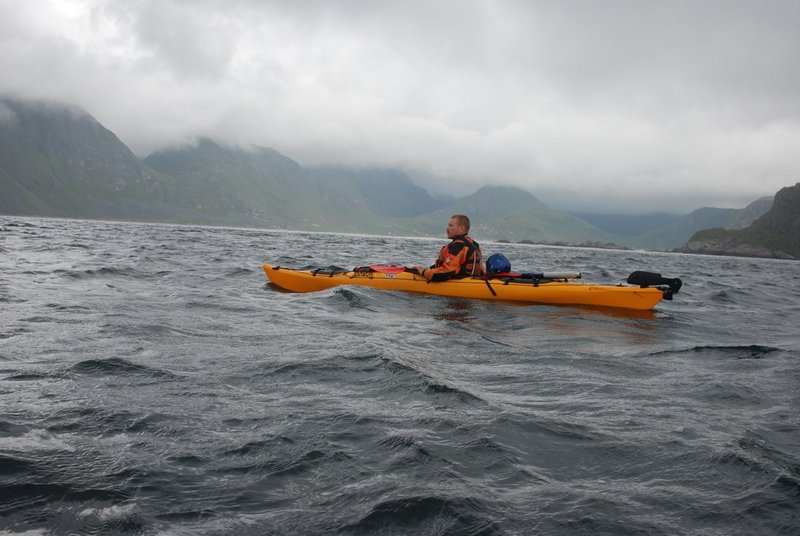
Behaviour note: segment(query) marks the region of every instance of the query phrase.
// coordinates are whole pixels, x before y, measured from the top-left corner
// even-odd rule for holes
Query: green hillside
[[[476,223],[475,231],[485,238],[553,242],[613,241],[614,237],[569,214],[548,208],[529,193],[516,188],[488,187],[456,201],[446,208],[399,170],[328,168],[306,168],[274,150],[262,147],[226,147],[206,138],[194,144],[159,151],[140,161],[116,136],[83,111],[59,105],[0,99],[0,213],[230,225],[402,235],[441,235],[449,215],[457,211],[469,214]]]
[[[386,169],[355,169],[339,167],[328,167],[326,168],[306,168],[306,173],[315,187],[325,192],[329,201],[345,205],[345,210],[351,210],[353,200],[358,200],[365,210],[382,219],[401,217],[412,217],[441,208],[444,204],[434,198],[424,189],[413,183],[406,174],[396,170]]]
[[[687,243],[681,248],[683,252],[800,259],[800,182],[793,186],[781,189],[776,195],[771,207],[767,212],[744,229],[732,230],[717,228],[701,231],[693,235]]]
[[[459,199],[445,208],[413,218],[391,220],[420,234],[431,235],[443,235],[450,214],[459,213],[467,214],[473,222],[471,234],[478,239],[521,241],[525,240],[540,243],[566,242],[571,243],[598,242],[614,242],[615,237],[568,213],[549,208],[528,192],[518,188],[501,186],[486,186],[472,194]]]
[[[158,152],[146,157],[143,163],[168,178],[171,186],[166,199],[171,205],[195,211],[202,220],[230,224],[251,224],[277,228],[295,228],[307,222],[305,218],[317,208],[308,199],[308,187],[302,182],[302,166],[272,150],[265,148],[254,148],[249,151],[236,148],[225,148],[208,139],[201,139],[197,144]]]
[[[137,205],[157,199],[153,194],[156,179],[119,139],[90,116],[79,110],[55,105],[0,99],[0,206],[0,212],[11,214],[41,214],[72,217],[127,217],[137,213]]]
[[[247,149],[221,146],[206,138],[194,145],[161,151],[147,157],[144,161],[151,168],[173,178],[179,187],[170,201],[177,205],[195,209],[206,216],[231,223],[304,230],[330,230],[352,232],[377,232],[390,233],[396,229],[384,220],[397,214],[418,214],[420,209],[436,204],[426,191],[413,184],[402,172],[382,170],[350,170],[343,168],[307,168],[271,149],[262,147]]]
[[[696,210],[687,215],[679,217],[668,223],[635,236],[629,236],[622,239],[622,243],[633,247],[657,250],[672,250],[681,246],[695,233],[701,230],[712,228],[739,229],[747,226],[767,211],[771,205],[772,197],[765,197],[755,201],[742,209],[726,209],[705,207]]]
[[[573,212],[574,215],[610,234],[626,238],[635,237],[658,228],[665,227],[679,220],[683,216],[676,214],[663,213],[633,214],[601,214],[595,213]]]
[[[268,147],[226,147],[206,138],[187,146],[160,150],[141,161],[114,134],[82,110],[53,103],[33,102],[0,97],[0,214],[153,221],[377,234],[443,236],[448,217],[456,212],[469,215],[473,222],[472,234],[478,239],[575,244],[622,244],[651,249],[673,249],[703,228],[724,227],[734,229],[746,226],[769,209],[770,199],[759,200],[742,210],[705,208],[682,217],[666,218],[661,215],[636,220],[636,227],[650,231],[634,237],[627,226],[624,237],[604,230],[576,216],[545,206],[532,194],[519,188],[492,186],[446,203],[435,199],[401,171],[382,169],[308,168]],[[788,222],[767,219],[740,236],[768,245],[787,247],[782,233]],[[594,220],[607,227],[621,224],[614,216]]]
[[[138,220],[219,225],[242,225],[275,228],[389,233],[398,229],[385,221],[387,217],[398,215],[416,215],[422,210],[438,206],[428,193],[415,185],[402,173],[376,170],[340,171],[308,170],[272,149],[259,147],[247,149],[223,147],[205,138],[193,145],[160,151],[141,161],[111,132],[82,110],[56,104],[0,98],[0,213],[64,217]]]
[[[578,213],[574,214],[608,233],[618,237],[617,241],[621,244],[638,248],[661,250],[672,250],[682,245],[695,233],[700,230],[718,227],[728,229],[742,229],[767,212],[772,204],[773,197],[765,197],[757,200],[742,209],[701,208],[683,216],[675,214],[659,213],[632,215]]]
[[[670,250],[680,246],[694,233],[702,229],[717,227],[728,228],[741,212],[737,209],[725,209],[705,207],[696,210],[662,227],[657,228],[637,236],[626,239],[626,243],[632,246],[660,250]]]

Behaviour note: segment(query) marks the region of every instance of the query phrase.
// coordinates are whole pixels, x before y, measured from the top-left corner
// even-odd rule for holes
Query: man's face
[[[451,218],[448,223],[447,230],[447,237],[451,239],[462,234],[466,234],[466,230],[463,225],[459,225],[455,218]]]

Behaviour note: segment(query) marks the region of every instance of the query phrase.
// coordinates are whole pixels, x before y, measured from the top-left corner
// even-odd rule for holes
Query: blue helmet
[[[510,262],[506,256],[500,253],[494,253],[486,261],[486,270],[489,275],[494,275],[498,273],[510,272],[511,268]]]

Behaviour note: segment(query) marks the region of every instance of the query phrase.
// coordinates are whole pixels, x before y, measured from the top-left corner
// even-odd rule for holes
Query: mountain
[[[774,195],[760,198],[746,206],[745,208],[740,210],[739,214],[729,224],[728,229],[742,229],[751,225],[756,220],[770,210],[774,202]]]
[[[208,139],[201,139],[195,144],[157,152],[144,159],[146,165],[170,180],[171,187],[165,199],[171,205],[196,212],[201,221],[237,225],[258,225],[276,228],[295,228],[309,222],[307,217],[318,207],[311,202],[311,206],[296,210],[295,205],[309,203],[308,187],[303,183],[303,170],[298,163],[269,148],[254,147],[250,150],[223,147]]]
[[[726,209],[705,207],[693,211],[664,226],[653,229],[645,233],[626,239],[626,243],[638,247],[660,250],[669,250],[680,246],[694,233],[699,230],[714,227],[727,227],[739,214],[738,209]]]
[[[661,213],[639,214],[628,215],[612,214],[584,213],[572,213],[576,216],[606,232],[621,237],[633,237],[658,228],[665,227],[679,220],[681,216],[677,214]]]
[[[407,176],[399,171],[370,169],[354,170],[343,168],[304,168],[298,163],[270,148],[254,147],[247,149],[222,146],[209,139],[200,139],[198,144],[156,152],[144,159],[145,164],[166,176],[173,177],[180,187],[169,202],[197,210],[206,216],[232,224],[291,229],[389,233],[394,229],[384,221],[390,217],[400,215],[412,216],[439,205],[426,191],[413,184]]]
[[[160,151],[140,160],[110,131],[82,110],[55,103],[24,101],[0,97],[0,213],[85,218],[117,219],[359,232],[391,232],[393,227],[383,221],[392,216],[411,216],[442,205],[398,171],[304,169],[300,164],[269,148],[255,147],[248,149],[223,147],[208,139],[202,139],[193,145]]]
[[[568,213],[549,208],[527,191],[515,187],[501,186],[485,186],[472,194],[458,199],[447,207],[413,218],[398,219],[390,220],[418,233],[429,235],[442,235],[449,217],[456,213],[467,214],[473,222],[471,235],[487,239],[552,243],[559,242],[574,243],[597,242],[613,242],[615,237]]]
[[[306,168],[307,174],[317,188],[327,192],[329,202],[337,197],[347,205],[347,210],[351,210],[353,199],[361,199],[365,209],[380,218],[411,217],[426,213],[441,208],[448,204],[434,198],[424,189],[413,183],[406,174],[396,170],[386,169],[355,169],[339,167]]]
[[[159,151],[142,160],[136,157],[116,136],[83,110],[54,103],[32,102],[0,97],[0,213],[83,218],[116,219],[381,234],[442,236],[450,214],[466,213],[473,219],[473,235],[480,240],[504,240],[576,244],[629,244],[647,248],[672,249],[704,227],[741,228],[766,211],[770,200],[759,200],[743,210],[702,209],[633,237],[631,227],[641,230],[657,222],[592,219],[597,226],[576,216],[548,207],[527,191],[511,187],[487,187],[453,200],[436,199],[398,170],[306,167],[268,147],[227,147],[205,138],[193,144]]]
[[[127,147],[112,133],[87,114],[78,109],[44,103],[32,103],[9,99],[0,99],[0,213],[30,215],[36,214],[69,217],[94,218],[120,218],[157,212],[157,179]]]
[[[672,222],[632,237],[626,237],[621,241],[627,245],[641,248],[659,250],[671,250],[679,247],[683,244],[695,233],[700,230],[712,228],[739,229],[747,226],[768,210],[772,202],[771,196],[757,200],[742,209],[726,209],[706,207],[698,209],[685,216],[679,216]]]
[[[682,252],[696,253],[800,259],[800,182],[793,186],[781,189],[776,195],[770,209],[745,229],[728,230],[720,228],[713,228],[695,233],[681,249]]]
[[[612,241],[614,237],[569,214],[546,207],[531,194],[516,188],[488,187],[448,204],[436,199],[397,170],[330,168],[308,168],[267,147],[225,147],[207,138],[190,145],[162,150],[140,160],[111,132],[84,111],[53,103],[29,102],[0,97],[0,213],[13,214],[156,221],[387,234],[441,236],[448,217],[455,212],[468,213],[476,223],[475,232],[485,239],[579,242],[593,240]]]

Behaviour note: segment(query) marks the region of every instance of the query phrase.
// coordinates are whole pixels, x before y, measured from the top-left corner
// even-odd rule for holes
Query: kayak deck
[[[338,271],[326,272],[293,269],[264,264],[264,272],[273,285],[292,292],[315,292],[343,285],[360,286],[389,290],[461,298],[523,302],[541,304],[599,306],[643,310],[651,309],[666,296],[664,290],[656,287],[645,287],[621,285],[601,285],[573,282],[565,280],[551,280],[540,282],[503,281],[498,279],[488,280],[481,278],[453,279],[441,282],[430,282],[418,274],[406,271],[396,274],[373,271]]]

